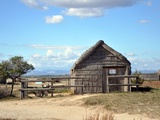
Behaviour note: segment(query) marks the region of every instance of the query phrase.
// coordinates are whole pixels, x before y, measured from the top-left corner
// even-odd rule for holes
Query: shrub
[[[7,90],[3,89],[0,88],[0,99],[5,97],[9,96],[9,92]]]

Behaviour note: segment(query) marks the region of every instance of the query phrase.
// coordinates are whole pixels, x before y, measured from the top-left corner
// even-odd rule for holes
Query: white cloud
[[[149,0],[144,3],[148,6],[152,6],[152,2],[153,1]]]
[[[88,17],[92,17],[103,16],[104,14],[104,13],[103,9],[99,8],[68,8],[70,9],[66,9],[66,11],[64,11],[65,14],[71,16]]]
[[[124,55],[132,57],[137,55],[133,53],[127,53]]]
[[[28,46],[36,49],[39,49],[39,51],[43,50],[44,51],[40,54],[35,54],[31,56],[29,60],[31,64],[32,63],[35,67],[36,68],[41,68],[45,69],[46,67],[48,69],[52,68],[50,69],[59,68],[57,69],[62,68],[66,68],[70,69],[71,67],[81,54],[82,53],[83,53],[85,49],[86,51],[86,47],[76,46],[49,46],[41,45],[33,44],[35,45],[30,45]]]
[[[55,6],[67,8],[108,8],[123,7],[131,6],[135,4],[137,2],[142,0],[42,0],[40,1],[46,4],[51,6]],[[40,0],[36,0],[38,1]]]
[[[53,50],[48,50],[46,54],[46,57],[54,57],[54,53]]]
[[[35,58],[37,58],[41,57],[41,55],[37,53],[38,54],[33,54],[34,59]]]
[[[35,54],[30,57],[29,62],[29,63],[33,64],[35,68],[45,68],[49,69],[52,68],[52,69],[56,68],[60,68],[64,67],[65,69],[67,66],[69,70],[70,68],[78,58],[81,54],[81,51],[75,51],[74,49],[70,48],[66,48],[59,52],[54,52],[54,51],[50,49],[51,50],[46,50],[46,53],[44,54]]]
[[[71,67],[80,56],[87,48],[86,47],[78,46],[50,46],[34,44],[29,46],[36,49],[38,49],[39,52],[42,51],[44,52],[39,53],[35,54],[29,59],[30,63],[34,65],[36,69],[66,69],[67,67],[68,71]],[[132,71],[137,70],[158,70],[160,66],[160,60],[159,58],[147,59],[146,58],[146,57],[140,54],[139,55],[131,52],[127,53],[125,53],[125,54],[127,58],[131,63],[132,69]]]
[[[148,67],[148,64],[144,64],[144,67]]]
[[[66,11],[62,13],[66,13],[64,14],[72,16],[87,17],[95,17],[104,15],[105,11],[105,9],[109,9],[119,7],[128,7],[132,6],[142,0],[22,0],[26,5],[31,6],[37,8],[40,6],[47,6],[58,7],[66,9],[64,10]],[[52,17],[47,17],[46,19],[47,23],[54,23]],[[44,10],[45,7],[43,7]],[[45,8],[49,9],[47,7]]]
[[[21,0],[23,3],[30,7],[31,7],[43,10],[48,10],[48,7],[46,6],[42,6],[38,0]]]
[[[61,23],[63,20],[63,16],[61,15],[56,15],[54,16],[46,16],[45,18],[45,22],[49,24]]]
[[[73,50],[71,48],[67,48],[64,52],[64,55],[67,56],[73,53]]]
[[[134,57],[130,58],[126,58],[131,62],[132,70],[132,71],[137,70],[159,70],[160,68],[160,59],[159,58],[155,58],[149,59],[139,57],[135,58]]]
[[[46,6],[41,7],[44,9],[42,10],[48,10],[48,7]]]
[[[143,19],[143,20],[138,21],[141,23],[149,23],[151,21],[147,20]]]

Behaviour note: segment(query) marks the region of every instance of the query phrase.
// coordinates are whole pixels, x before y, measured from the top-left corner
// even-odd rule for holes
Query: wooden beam
[[[118,75],[114,76],[106,76],[109,78],[138,78],[138,76],[134,75]]]
[[[54,90],[55,88],[68,87],[84,87],[84,85],[73,85],[65,86],[67,85],[62,85],[60,86],[53,86],[53,88],[22,88],[18,90],[23,91],[41,91]]]
[[[53,78],[49,78],[45,80],[43,80],[43,78],[35,80],[32,80],[22,79],[21,82],[53,82],[57,80],[62,81],[66,80],[67,81],[69,79],[83,79],[83,77],[51,77]]]
[[[141,84],[108,84],[108,86],[139,86]]]
[[[108,93],[109,91],[109,78],[107,77],[106,85],[107,89],[106,87]]]

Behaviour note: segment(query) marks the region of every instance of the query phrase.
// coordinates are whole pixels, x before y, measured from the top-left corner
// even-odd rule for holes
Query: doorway
[[[124,67],[118,66],[115,66],[111,67],[104,67],[103,69],[103,73],[102,88],[102,92],[105,93],[106,93],[107,88],[106,84],[107,76],[112,76],[121,75],[125,75],[125,67],[123,66]],[[120,79],[123,79],[121,78],[110,78],[109,80],[109,84],[119,84],[124,81]],[[111,91],[121,91],[122,89],[122,87],[120,86],[110,86],[109,89]]]

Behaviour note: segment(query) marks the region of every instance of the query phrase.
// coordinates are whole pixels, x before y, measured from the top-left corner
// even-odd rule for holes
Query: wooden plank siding
[[[116,70],[116,74],[119,75],[129,75],[130,73],[130,62],[123,56],[119,53],[108,46],[103,42],[105,41],[99,41],[93,46],[84,53],[75,63],[71,69],[71,76],[80,76],[84,78],[83,80],[84,88],[84,92],[88,93],[101,92],[105,91],[106,83],[106,76],[110,75],[109,74],[109,69],[111,68],[115,68]],[[111,78],[112,79],[110,84],[125,84],[124,80],[119,80],[124,78]],[[111,85],[110,90],[121,90],[125,88],[122,86],[112,86]],[[75,93],[80,93],[80,89],[76,88],[74,89]],[[74,84],[77,85],[78,85],[82,82],[74,80]],[[118,79],[118,83],[117,80],[117,79]]]

